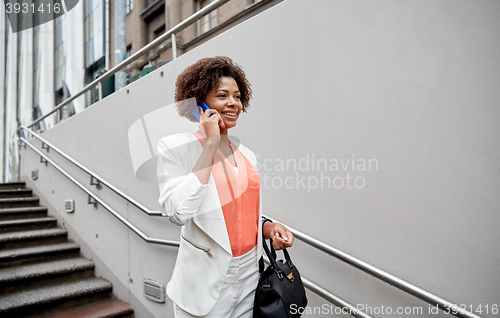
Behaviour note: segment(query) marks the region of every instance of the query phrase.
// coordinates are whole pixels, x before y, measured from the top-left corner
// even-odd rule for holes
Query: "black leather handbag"
[[[264,262],[262,256],[259,262],[259,270],[260,276],[255,295],[253,314],[253,318],[297,318],[301,316],[298,312],[302,312],[307,304],[307,300],[304,287],[299,272],[292,262],[287,250],[283,248],[283,251],[286,261],[280,260],[276,262],[276,252],[273,247],[272,242],[270,238],[270,244],[271,250],[270,252],[265,240],[263,240],[264,250],[268,257],[271,264],[264,271]]]

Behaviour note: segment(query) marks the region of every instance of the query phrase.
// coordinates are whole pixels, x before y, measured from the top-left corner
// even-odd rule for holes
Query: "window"
[[[129,58],[132,54],[132,46],[130,43],[126,48],[126,58]],[[130,63],[126,66],[126,70],[129,70],[131,68],[131,64]]]
[[[33,120],[35,120],[38,118],[43,116],[43,115],[40,108],[38,103],[36,102],[35,101],[32,114],[33,116]],[[38,132],[42,132],[46,130],[45,120],[41,120],[41,121],[34,125],[34,130]]]
[[[101,75],[104,70],[106,56],[105,55],[104,18],[104,0],[84,0],[84,56],[85,76],[84,83],[87,84],[91,82]],[[86,107],[98,100],[98,90],[95,88],[85,92]]]
[[[55,105],[58,105],[70,97],[71,97],[71,95],[65,83],[63,81],[63,86],[55,92]],[[75,113],[73,102],[70,102],[70,103],[59,109],[59,120],[63,120],[68,118],[74,115]]]
[[[217,26],[217,10],[215,10],[210,13],[202,17],[197,23],[197,34],[200,35],[212,29]],[[197,11],[198,11],[205,7],[212,2],[214,1],[212,0],[198,0],[197,3]]]
[[[56,91],[62,89],[63,83],[64,56],[64,24],[65,16],[63,15],[55,19],[55,32],[54,41],[55,39],[54,48],[54,62],[55,74],[54,81],[55,79],[54,87]]]
[[[33,105],[35,105],[37,101],[39,94],[40,72],[39,63],[40,65],[40,49],[39,51],[40,43],[40,26],[35,24],[36,25],[33,29],[33,86]],[[38,14],[34,16],[39,16]]]
[[[85,68],[89,67],[104,56],[104,8],[102,0],[84,0],[84,41],[85,63]]]
[[[130,57],[132,54],[132,46],[133,45],[129,44],[126,49],[126,58]]]
[[[163,25],[154,31],[154,36],[155,40],[157,38],[165,32],[165,24]]]
[[[128,14],[132,11],[133,7],[133,0],[126,0],[126,14]]]
[[[106,72],[105,67],[105,61],[104,56],[85,70],[85,83],[89,83],[96,79],[102,75]],[[85,93],[86,103],[86,107],[91,105],[99,100],[99,95],[98,84]],[[110,80],[109,79],[102,82],[105,86],[105,82]],[[103,96],[104,98],[104,93]]]

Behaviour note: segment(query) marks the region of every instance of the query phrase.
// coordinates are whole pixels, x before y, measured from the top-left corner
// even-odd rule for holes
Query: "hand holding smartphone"
[[[201,101],[201,102],[196,105],[199,106],[200,106],[204,113],[207,109],[211,109],[210,108],[204,101]],[[198,107],[197,109],[193,110],[192,113],[199,121],[200,119],[200,115]],[[213,115],[211,113],[209,117]]]

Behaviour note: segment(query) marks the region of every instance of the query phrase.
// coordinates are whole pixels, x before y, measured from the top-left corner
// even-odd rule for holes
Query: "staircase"
[[[31,190],[25,188],[24,182],[0,184],[0,318],[27,318],[80,318],[133,317],[133,309],[127,304],[113,298],[111,294],[112,284],[105,280],[94,276],[93,271],[95,266],[92,261],[82,258],[79,253],[80,249],[78,245],[68,240],[66,230],[57,227],[57,220],[53,217],[47,216],[47,208],[39,206],[39,199],[33,195]]]

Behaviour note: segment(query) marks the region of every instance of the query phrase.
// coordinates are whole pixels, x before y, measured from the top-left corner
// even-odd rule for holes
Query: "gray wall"
[[[288,0],[228,31],[44,133],[43,136],[151,209],[157,210],[158,184],[136,179],[129,148],[129,128],[143,116],[153,149],[161,136],[197,127],[175,116],[145,116],[154,112],[173,113],[173,95],[176,76],[186,67],[202,57],[220,55],[230,56],[243,67],[253,85],[254,95],[251,106],[232,133],[260,157],[264,213],[329,244],[452,301],[475,308],[482,306],[484,317],[494,317],[490,307],[500,304],[499,170],[500,64],[500,1],[324,1]],[[83,247],[84,254],[98,262],[97,274],[112,280],[117,296],[135,305],[141,318],[149,311],[156,317],[172,317],[171,303],[156,304],[142,297],[142,279],[148,278],[167,284],[172,271],[177,249],[146,244],[101,207],[96,209],[86,204],[87,197],[52,168],[46,166],[29,150],[22,150],[22,176]],[[441,317],[430,313],[428,305],[297,241],[290,254],[303,275],[353,303],[372,307],[373,311],[401,306],[422,308],[424,313],[405,315],[411,317]],[[178,240],[179,229],[165,220],[148,217],[107,190],[96,191],[123,215],[152,237]],[[63,200],[76,199],[76,213],[63,214]],[[309,293],[311,307],[320,306],[326,302]],[[79,179],[88,184],[88,176],[65,164]],[[35,182],[30,179],[32,169],[39,169],[40,177]],[[378,317],[393,317],[401,315],[373,314]],[[49,156],[63,163],[52,151]],[[151,157],[146,146],[145,159]]]

